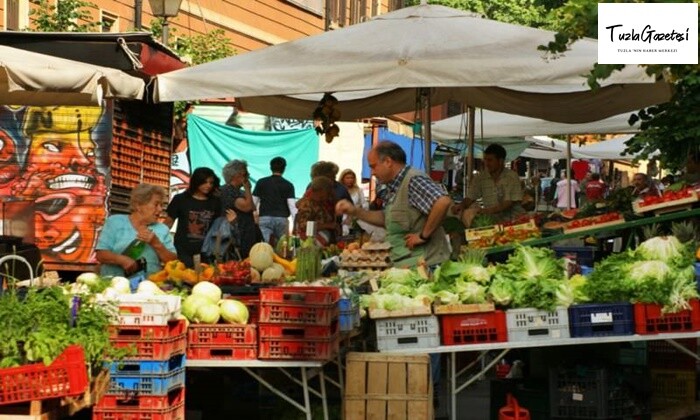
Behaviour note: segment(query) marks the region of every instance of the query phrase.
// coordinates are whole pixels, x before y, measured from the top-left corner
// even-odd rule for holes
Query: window
[[[108,33],[119,32],[119,19],[118,15],[102,10],[101,11],[101,32]]]
[[[5,0],[5,30],[12,31],[17,31],[25,29],[28,25],[29,6],[27,0]]]
[[[324,0],[286,0],[290,3],[312,12],[318,15],[323,15]]]

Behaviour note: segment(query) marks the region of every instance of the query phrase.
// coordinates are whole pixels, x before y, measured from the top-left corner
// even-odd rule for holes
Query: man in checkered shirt
[[[381,141],[368,152],[367,159],[373,175],[387,186],[387,195],[384,210],[367,210],[356,207],[346,200],[340,200],[336,206],[337,214],[347,214],[374,225],[385,227],[387,231],[386,239],[392,246],[390,255],[394,266],[403,268],[414,267],[423,259],[428,266],[434,266],[448,259],[450,254],[445,232],[441,226],[444,218],[452,205],[452,201],[442,186],[433,181],[423,173],[406,165],[406,154],[398,144],[388,141]]]

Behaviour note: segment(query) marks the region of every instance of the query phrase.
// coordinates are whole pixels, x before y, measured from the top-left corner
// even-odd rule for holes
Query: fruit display
[[[698,201],[698,195],[696,191],[691,188],[686,187],[677,191],[667,190],[660,196],[647,196],[634,202],[633,206],[635,213],[642,213],[648,211],[680,205],[689,204]]]
[[[624,217],[619,212],[612,212],[601,215],[589,217],[573,220],[564,225],[564,231],[568,233],[581,230],[585,230],[595,228],[606,226],[611,226],[617,224],[625,223]]]
[[[533,218],[524,217],[492,227],[488,230],[484,230],[478,235],[474,235],[473,231],[471,236],[467,230],[468,248],[485,248],[521,242],[530,239],[539,238],[541,234]]]
[[[354,242],[347,246],[340,255],[340,267],[349,270],[359,270],[368,269],[373,270],[391,267],[389,252],[391,245],[387,242],[367,242],[361,245]]]
[[[219,274],[210,280],[213,283],[219,285],[235,285],[239,286],[254,282],[251,273],[250,261],[229,261],[218,265]],[[256,279],[259,281],[259,275]]]
[[[214,277],[216,270],[213,265],[204,264],[200,264],[199,275],[193,268],[187,268],[184,263],[178,260],[174,260],[165,264],[163,269],[148,276],[148,279],[159,284],[167,281],[171,281],[175,283],[184,283],[195,284],[204,280],[210,280]]]

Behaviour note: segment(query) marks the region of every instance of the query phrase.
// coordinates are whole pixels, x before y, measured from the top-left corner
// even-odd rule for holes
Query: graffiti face
[[[17,162],[17,155],[16,157],[17,149],[14,140],[4,130],[0,129],[0,185],[5,185],[17,177],[19,173],[19,166]]]

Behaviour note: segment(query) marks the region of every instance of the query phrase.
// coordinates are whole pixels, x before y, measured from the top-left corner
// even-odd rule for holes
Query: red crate
[[[178,336],[160,339],[112,339],[113,346],[120,348],[131,347],[135,349],[135,354],[130,354],[128,359],[151,360],[168,360],[173,356],[185,353],[187,344],[187,334],[183,333]]]
[[[278,303],[282,304],[305,305],[325,305],[334,304],[340,299],[340,290],[336,287],[270,287],[260,289],[260,300],[261,304]]]
[[[127,392],[121,395],[104,395],[95,406],[96,409],[110,410],[119,409],[145,409],[149,410],[158,409],[165,409],[185,402],[185,388],[181,387],[171,391],[167,395],[155,396],[131,393]]]
[[[258,352],[257,345],[242,346],[238,347],[216,346],[206,346],[188,345],[187,350],[187,360],[253,360],[257,359]]]
[[[330,360],[337,352],[339,348],[339,342],[336,336],[328,339],[302,340],[269,339],[263,338],[260,339],[258,359],[283,359],[306,360]]]
[[[682,352],[664,340],[653,340],[647,342],[647,358],[649,367],[657,369],[688,370],[695,370],[697,360],[691,356]],[[696,354],[698,353],[698,338],[690,338],[688,339],[675,339],[676,342]]]
[[[112,325],[109,327],[110,339],[126,339],[133,340],[138,339],[142,340],[149,339],[157,339],[170,338],[182,335],[185,332],[187,324],[185,320],[174,320],[163,326],[144,326],[122,325]]]
[[[48,366],[43,363],[36,363],[22,366],[0,369],[0,405],[11,404],[22,402],[69,396],[76,396],[82,394],[86,391],[88,383],[87,366],[83,348],[77,345],[73,345],[68,347]]]
[[[635,317],[635,330],[637,334],[650,334],[680,332],[690,332],[700,330],[700,300],[695,299],[690,301],[692,310],[685,310],[677,313],[663,314],[661,312],[662,305],[645,303],[634,303]]]
[[[312,325],[327,326],[339,317],[339,310],[336,304],[319,305],[315,306],[274,304],[261,303],[260,310],[259,323],[272,323]]]
[[[257,345],[257,327],[253,324],[242,325],[238,324],[190,324],[187,331],[188,340],[187,338],[188,345],[192,344],[203,345],[221,345],[226,346],[253,345]]]
[[[259,316],[260,296],[256,294],[257,295],[233,295],[229,298],[237,300],[245,304],[248,309],[249,313],[249,323],[257,323]]]
[[[113,409],[106,409],[94,408],[93,413],[92,420],[181,420],[185,419],[185,407],[184,402],[168,408],[160,409],[141,409],[135,408]]]
[[[482,312],[463,314],[458,314],[444,315],[440,316],[441,320],[441,328],[442,340],[444,345],[458,345],[497,342],[504,342],[508,340],[507,333],[506,312],[499,310],[488,312]]]
[[[259,334],[261,338],[270,339],[328,339],[334,337],[338,331],[338,323],[336,319],[330,326],[312,326],[289,324],[259,324]]]

